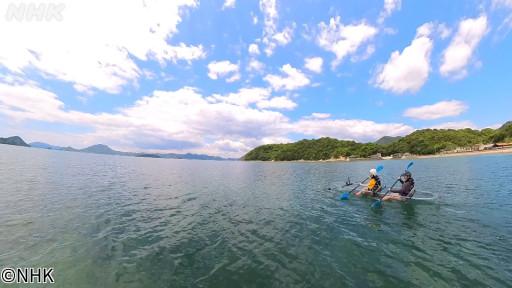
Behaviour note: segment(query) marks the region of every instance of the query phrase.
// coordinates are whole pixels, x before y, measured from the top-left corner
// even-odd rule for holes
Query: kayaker
[[[413,180],[412,175],[409,171],[405,171],[400,177],[398,180],[402,184],[401,188],[395,189],[391,189],[390,193],[381,200],[387,201],[390,200],[400,200],[404,199],[401,197],[408,197],[413,190],[414,188],[414,178]]]
[[[370,179],[367,185],[367,187],[360,191],[355,194],[357,196],[366,195],[370,195],[375,197],[379,195],[377,194],[382,190],[382,186],[381,181],[378,175],[377,174],[377,170],[375,169],[370,169],[369,174],[370,172],[369,179]]]

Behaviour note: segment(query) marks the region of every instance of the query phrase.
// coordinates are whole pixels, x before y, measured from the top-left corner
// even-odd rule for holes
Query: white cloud
[[[493,5],[494,7],[498,7],[500,6],[512,8],[512,0],[493,0],[492,3],[493,1]]]
[[[445,39],[449,37],[450,36],[452,32],[450,28],[443,23],[437,25],[437,30],[439,35],[441,39]]]
[[[303,118],[308,119],[326,119],[331,117],[331,114],[327,113],[313,113],[309,116]]]
[[[285,96],[282,96],[278,97],[274,97],[268,100],[264,100],[257,103],[257,107],[265,109],[269,109],[267,108],[274,109],[292,110],[298,107],[296,103]]]
[[[502,30],[504,26],[505,27],[512,28],[512,14],[510,14],[503,22],[501,26],[500,27]]]
[[[239,106],[247,107],[252,104],[261,102],[266,100],[270,97],[271,93],[270,89],[255,87],[253,88],[241,88],[238,92],[234,93],[230,93],[224,96],[223,95],[215,94],[211,96],[206,98],[210,103],[224,103],[231,104]]]
[[[257,25],[259,21],[257,16],[252,13],[254,12],[251,12],[252,21],[253,25]]]
[[[431,120],[453,116],[457,116],[465,112],[469,107],[463,102],[455,100],[451,100],[449,101],[442,101],[431,105],[427,105],[408,109],[404,112],[404,116],[416,119],[425,120]]]
[[[87,144],[105,143],[117,147],[125,147],[131,150],[150,150],[207,152],[215,155],[240,156],[229,151],[217,150],[213,142],[227,140],[244,143],[249,147],[260,145],[267,138],[284,137],[289,129],[288,118],[278,112],[249,106],[261,102],[264,107],[270,95],[268,89],[259,88],[249,89],[242,89],[238,92],[222,96],[217,95],[206,97],[199,94],[196,89],[187,87],[174,91],[154,91],[151,95],[144,97],[133,104],[114,113],[106,113],[94,114],[68,110],[55,94],[33,85],[12,85],[0,83],[0,113],[17,120],[35,120],[94,128],[93,132],[80,135],[80,139],[88,138]],[[289,109],[277,101],[271,102],[272,106],[282,106],[277,109]]]
[[[250,44],[250,45],[248,49],[249,54],[252,55],[259,55],[260,53],[260,51],[258,45],[254,43]]]
[[[8,17],[0,17],[0,34],[3,39],[16,39],[16,41],[4,41],[0,48],[0,65],[15,73],[22,73],[35,70],[50,78],[55,78],[85,89],[97,89],[113,93],[119,93],[125,85],[136,82],[142,73],[135,61],[157,60],[162,65],[180,60],[190,61],[206,57],[202,45],[192,46],[183,43],[171,44],[173,35],[178,33],[178,25],[182,20],[181,16],[184,8],[192,8],[198,5],[197,1],[191,0],[147,2],[134,0],[130,1],[108,1],[92,0],[66,2],[62,14],[62,22],[9,21]],[[5,15],[9,5],[4,5],[0,14]]]
[[[240,65],[232,63],[226,60],[224,61],[213,61],[208,64],[208,74],[209,78],[216,80],[220,78],[229,77],[225,80],[228,82],[232,82],[236,81],[240,79],[239,66]]]
[[[401,0],[384,0],[384,5],[383,9],[380,14],[378,19],[378,23],[381,24],[383,23],[385,19],[389,17],[393,12],[401,9]]]
[[[459,79],[464,77],[468,74],[466,68],[472,57],[476,48],[483,37],[486,33],[488,28],[487,16],[483,15],[477,18],[464,19],[459,23],[457,31],[450,44],[443,53],[442,59],[442,63],[439,70],[442,76]]]
[[[225,1],[223,5],[223,9],[234,8],[236,4],[236,0],[225,0]]]
[[[355,139],[361,141],[374,140],[385,135],[403,135],[414,130],[407,125],[395,123],[377,123],[365,120],[327,119],[329,115],[320,113],[313,114],[314,118],[304,118],[293,122],[281,113],[270,109],[294,109],[294,103],[286,97],[272,97],[268,88],[245,88],[233,93],[222,95],[202,96],[196,88],[186,87],[173,91],[156,91],[128,106],[111,113],[92,114],[67,109],[54,93],[45,90],[31,84],[0,84],[0,113],[19,123],[25,120],[36,120],[90,128],[92,132],[74,135],[68,135],[66,144],[80,147],[100,143],[108,144],[117,149],[129,151],[184,152],[205,153],[230,157],[239,157],[252,148],[262,144],[290,142],[289,134],[302,134],[317,137],[328,136],[343,139]],[[49,140],[45,138],[32,140]]]
[[[401,94],[407,92],[415,93],[424,85],[428,78],[430,71],[430,57],[433,46],[433,42],[430,36],[433,26],[430,22],[419,27],[415,37],[411,44],[405,48],[402,52],[394,51],[385,65],[379,67],[376,72],[376,75],[373,81],[374,85],[382,89]]]
[[[448,122],[432,126],[428,127],[428,128],[435,129],[462,129],[466,128],[477,129],[476,125],[470,121],[461,121],[459,122]]]
[[[293,36],[294,24],[293,27],[287,27],[283,29],[283,31],[277,33],[272,36],[272,39],[275,40],[276,43],[281,46],[284,46],[291,42]]]
[[[376,50],[374,45],[372,44],[371,44],[367,46],[364,52],[359,54],[360,55],[354,55],[351,57],[351,61],[353,62],[357,62],[366,60],[374,54],[375,50]]]
[[[260,0],[259,6],[261,11],[263,14],[264,22],[262,43],[265,45],[264,53],[268,56],[272,55],[274,50],[278,45],[283,46],[291,42],[293,36],[294,24],[290,27],[285,27],[280,33],[277,29],[277,24],[279,16],[277,11],[277,7],[276,0]],[[254,23],[254,17],[253,20]]]
[[[340,17],[331,18],[329,24],[322,22],[319,25],[320,32],[316,40],[318,45],[322,48],[335,54],[336,58],[332,63],[333,68],[339,65],[346,56],[356,53],[360,46],[371,40],[376,35],[378,30],[374,27],[364,22],[358,24],[344,25],[340,22]]]
[[[289,64],[284,64],[280,70],[286,76],[282,76],[270,74],[264,77],[264,80],[268,82],[272,87],[275,91],[284,90],[295,90],[306,86],[310,84],[310,80],[299,70],[293,67]]]
[[[306,58],[305,61],[305,68],[315,73],[320,73],[322,72],[323,60],[321,57],[312,57],[310,58]]]
[[[377,123],[372,121],[355,119],[351,120],[339,119],[314,119],[304,118],[293,124],[294,130],[306,135],[311,135],[315,137],[331,137],[341,139],[365,141],[372,141],[380,138],[383,136],[399,136],[408,134],[415,130],[411,127],[403,124],[395,123]]]
[[[265,65],[261,62],[255,59],[251,59],[247,68],[248,71],[262,72],[265,67]]]

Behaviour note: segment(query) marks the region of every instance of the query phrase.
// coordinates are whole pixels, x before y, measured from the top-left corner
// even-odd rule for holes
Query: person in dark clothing
[[[414,189],[414,179],[412,178],[412,174],[408,171],[406,171],[406,172],[402,174],[399,180],[402,184],[401,188],[395,189],[391,189],[390,193],[382,199],[385,201],[392,200],[402,200],[404,196],[405,197],[409,197]]]

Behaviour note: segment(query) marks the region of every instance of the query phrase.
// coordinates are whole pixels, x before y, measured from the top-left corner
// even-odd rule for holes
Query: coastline
[[[489,150],[479,151],[465,152],[440,154],[426,155],[416,155],[410,158],[413,158],[419,159],[438,158],[450,157],[467,156],[485,155],[500,154],[512,154],[512,148],[506,148],[504,149]]]
[[[421,155],[413,155],[405,157],[399,158],[392,158],[384,157],[380,159],[360,158],[352,159],[348,160],[344,158],[342,159],[314,160],[298,160],[284,161],[280,161],[270,160],[272,161],[253,160],[245,161],[248,162],[287,162],[310,163],[339,163],[337,162],[348,163],[358,161],[375,161],[402,160],[422,159],[439,158],[460,157],[467,156],[471,156],[501,154],[512,154],[512,148],[504,148],[506,149],[486,150],[482,151],[460,152],[454,152],[441,154]]]

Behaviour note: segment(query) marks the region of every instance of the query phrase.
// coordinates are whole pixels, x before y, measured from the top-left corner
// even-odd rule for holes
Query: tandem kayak
[[[403,201],[433,201],[437,199],[437,195],[435,193],[422,190],[420,190],[414,189],[412,193],[413,197],[401,197],[402,202]],[[386,192],[388,190],[384,189],[383,190],[383,191],[378,194],[379,195],[375,197],[371,197],[369,198],[377,199],[381,198]],[[363,183],[358,183],[360,184],[355,184],[361,187],[365,187],[367,185]],[[341,191],[344,192],[346,191]]]
[[[401,199],[403,201],[433,201],[437,198],[435,193],[419,190],[414,189],[412,192],[413,196],[411,197],[402,196]],[[379,193],[379,197],[372,197],[375,198],[379,198],[383,196],[385,192]]]

